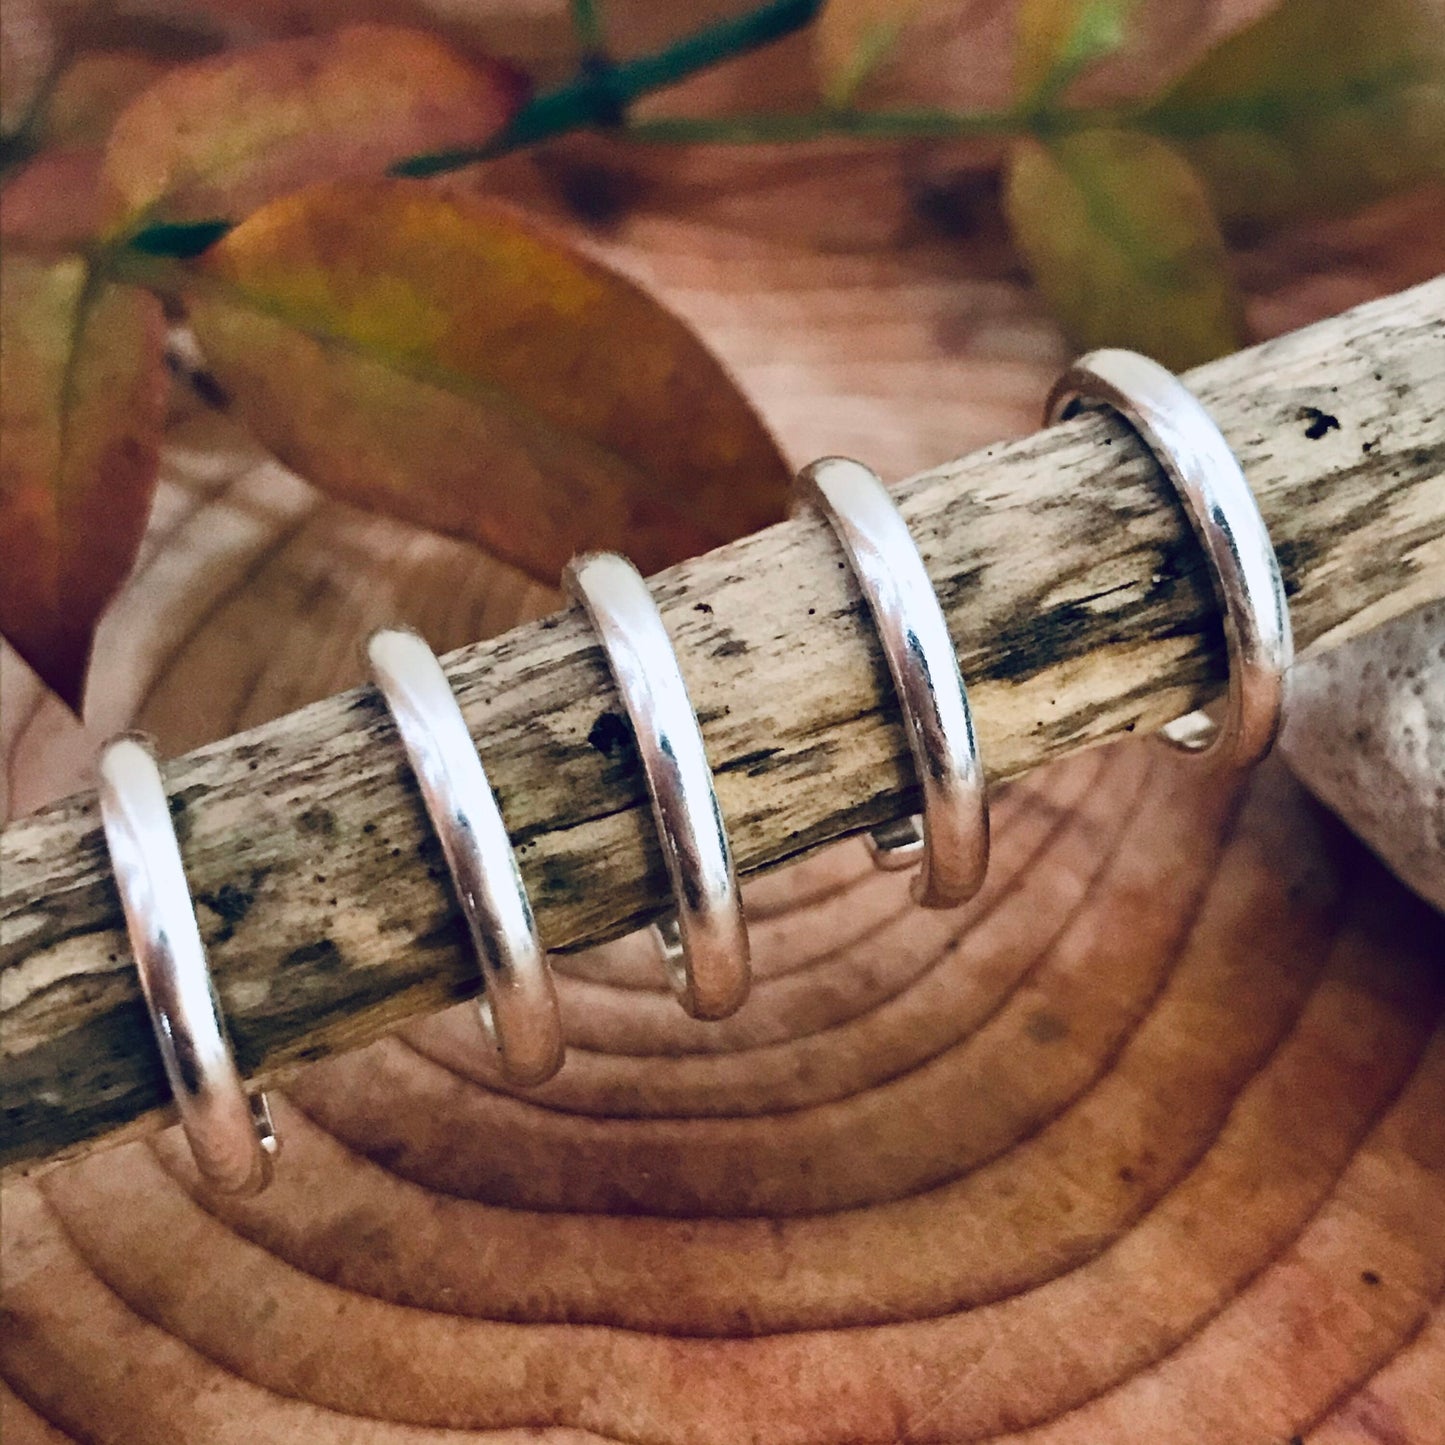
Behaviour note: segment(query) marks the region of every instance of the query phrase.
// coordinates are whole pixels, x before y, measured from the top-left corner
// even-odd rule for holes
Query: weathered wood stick
[[[479,975],[461,937],[448,882],[393,731],[374,692],[361,688],[175,761],[166,774],[202,927],[243,1072],[265,1082],[474,993]],[[946,465],[902,484],[897,494],[943,601],[970,690],[987,769],[998,780],[1123,732],[1150,729],[1218,693],[1225,674],[1222,634],[1203,558],[1178,505],[1139,442],[1116,419],[1096,414]],[[1288,578],[1297,644],[1323,647],[1445,591],[1445,277],[1199,369],[1188,377],[1244,461]],[[662,573],[653,583],[700,717],[740,869],[754,872],[911,808],[912,770],[881,656],[837,545],[821,520],[799,518]],[[86,794],[15,824],[0,841],[0,943],[6,1167],[26,1169],[163,1123],[167,1092],[133,972],[91,796]],[[450,655],[447,666],[507,819],[546,941],[557,948],[589,944],[641,925],[663,907],[667,884],[626,726],[600,653],[575,609]]]

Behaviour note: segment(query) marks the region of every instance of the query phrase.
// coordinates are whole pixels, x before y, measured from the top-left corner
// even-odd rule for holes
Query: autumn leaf
[[[51,688],[78,711],[95,624],[108,601],[130,570],[147,520],[156,474],[166,386],[162,355],[164,329],[160,304],[145,292],[95,281],[77,257],[48,263],[10,256],[0,270],[0,557],[0,630]]]
[[[119,114],[141,93],[168,71],[168,65],[136,49],[89,51],[77,55],[58,76],[39,121],[37,140],[43,146],[77,147],[104,144]]]
[[[492,552],[553,583],[565,559],[584,547],[620,547],[647,571],[775,521],[784,513],[789,471],[764,427],[715,359],[683,324],[635,286],[541,233],[495,203],[446,196],[420,182],[331,183],[275,202],[230,233],[205,258],[189,315],[210,364],[261,440],[302,475],[341,498],[481,543]]]
[[[19,250],[51,255],[63,250],[80,251],[94,234],[100,215],[98,192],[102,154],[95,147],[75,147],[41,151],[6,181],[0,200],[0,241]]]
[[[1082,346],[1117,345],[1136,348],[1179,370],[1232,350],[1240,343],[1239,306],[1232,283],[1226,249],[1203,187],[1184,160],[1161,141],[1133,131],[1099,130],[1062,138],[1050,145],[1021,141],[1011,157],[1005,204],[1016,238],[1042,293],[1074,341]]]
[[[850,104],[863,92],[869,109],[891,105],[911,112],[934,109],[957,116],[992,117],[1009,127],[1044,134],[1058,104],[1133,108],[1160,93],[1212,47],[1278,4],[1280,0],[895,0],[830,0],[814,28],[816,62],[825,99],[833,105]]]
[[[0,239],[32,251],[80,250],[93,237],[102,219],[101,189],[105,141],[117,116],[132,99],[167,68],[136,50],[82,53],[62,70],[27,126],[26,159],[13,175],[7,177],[0,207]]]
[[[1432,0],[1288,0],[1280,9],[1220,46],[1140,120],[1184,149],[1210,188],[1218,212],[1227,220],[1268,224],[1310,213],[1339,213],[1431,176],[1445,175],[1445,7]]]
[[[525,82],[506,65],[468,60],[424,32],[359,24],[326,35],[270,42],[176,69],[143,92],[120,117],[111,134],[105,166],[113,227],[124,230],[140,223],[239,217],[274,197],[314,181],[383,171],[396,160],[420,151],[484,143],[508,120],[524,97]]]

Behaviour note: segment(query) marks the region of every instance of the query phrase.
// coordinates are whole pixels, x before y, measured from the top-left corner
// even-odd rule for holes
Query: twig
[[[272,1082],[300,1063],[353,1047],[475,991],[478,970],[463,944],[449,887],[390,724],[371,689],[360,689],[175,761],[166,771],[188,871],[242,1069]],[[990,775],[999,779],[1122,733],[1148,730],[1217,693],[1225,669],[1217,611],[1197,544],[1148,456],[1122,424],[1096,415],[951,463],[903,484],[898,494],[951,622]],[[1445,278],[1201,368],[1189,377],[1245,463],[1288,577],[1297,642],[1319,647],[1445,593]],[[784,523],[661,574],[653,584],[696,703],[739,867],[754,872],[913,807],[912,769],[883,662],[830,532],[815,518]],[[74,798],[13,826],[0,839],[0,1068],[7,1118],[2,1160],[20,1168],[157,1125],[167,1095],[143,1011],[90,796]],[[667,885],[641,783],[604,662],[578,612],[563,613],[452,655],[448,667],[512,832],[545,939],[554,947],[585,945],[638,926],[663,907]]]

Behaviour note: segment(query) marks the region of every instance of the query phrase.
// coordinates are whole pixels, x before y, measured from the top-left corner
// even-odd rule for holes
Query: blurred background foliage
[[[506,157],[584,130],[615,151],[753,147],[823,153],[840,143],[940,152],[969,183],[944,198],[988,211],[1074,345],[1130,345],[1183,369],[1249,339],[1236,273],[1236,247],[1300,217],[1340,215],[1445,174],[1445,8],[1436,0],[801,0],[686,8],[586,0],[546,7],[472,7],[453,0],[201,3],[6,0],[4,18],[0,449],[0,629],[46,683],[78,710],[97,621],[133,566],[152,503],[171,371],[202,377],[274,455],[332,496],[471,540],[544,582],[581,546],[623,547],[649,571],[780,517],[790,468],[754,406],[702,340],[649,292],[544,223],[504,183]],[[570,171],[573,209],[603,225],[623,201],[583,166]]]

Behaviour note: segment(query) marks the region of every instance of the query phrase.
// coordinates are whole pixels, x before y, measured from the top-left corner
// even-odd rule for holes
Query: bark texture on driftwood
[[[363,689],[178,760],[167,772],[191,882],[243,1071],[265,1079],[358,1044],[473,991],[476,981],[431,836],[378,699]],[[980,453],[906,482],[898,493],[953,627],[990,775],[999,779],[1122,732],[1148,729],[1218,691],[1224,652],[1207,574],[1184,518],[1139,443],[1115,420],[1093,417]],[[1445,379],[1445,281],[1437,281],[1203,368],[1189,378],[1244,461],[1287,573],[1299,645],[1342,637],[1445,591],[1445,442],[1438,424]],[[910,767],[883,667],[846,569],[823,523],[800,519],[666,572],[654,584],[697,706],[740,867],[753,872],[911,806]],[[635,927],[658,909],[666,888],[640,781],[601,656],[577,612],[555,616],[454,655],[448,667],[503,807],[546,939],[556,947],[586,944]],[[0,844],[7,1164],[29,1165],[120,1133],[164,1104],[165,1090],[139,1002],[90,799],[80,797],[12,827]]]

